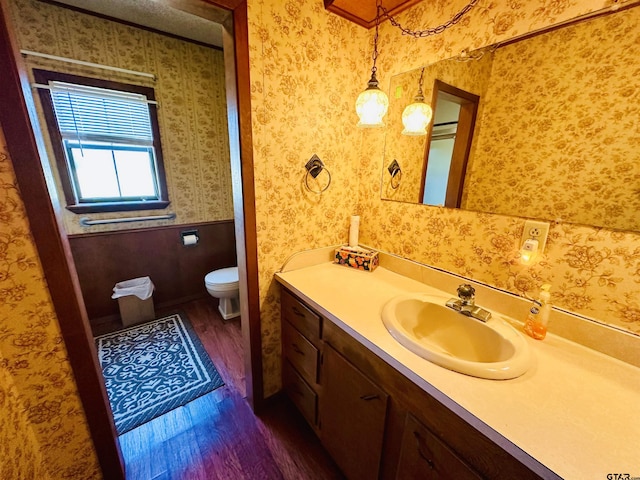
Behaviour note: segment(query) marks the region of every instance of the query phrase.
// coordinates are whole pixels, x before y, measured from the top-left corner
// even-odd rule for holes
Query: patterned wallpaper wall
[[[640,114],[640,83],[638,79],[640,8],[631,9],[577,24],[501,48],[496,51],[490,87],[484,99],[484,116],[480,116],[482,128],[477,137],[477,145],[465,190],[464,208],[511,215],[536,216],[543,211],[545,218],[562,219],[567,222],[603,226],[624,230],[640,231],[640,151],[640,130],[636,124]]]
[[[355,214],[360,173],[358,169],[361,132],[356,128],[355,99],[369,79],[370,71],[365,67],[367,54],[363,50],[367,40],[367,30],[325,11],[320,0],[251,0],[248,14],[251,73],[253,140],[256,192],[257,225],[265,390],[267,396],[278,390],[280,383],[280,313],[278,288],[272,277],[289,255],[300,250],[345,242],[350,215]],[[304,186],[304,165],[315,152],[324,162],[333,177],[330,188],[321,195],[308,192]],[[324,173],[309,184],[316,189],[325,185],[327,178]]]
[[[47,480],[51,479],[44,462],[32,429],[29,424],[26,415],[18,397],[18,393],[13,384],[12,378],[7,369],[1,365],[7,362],[0,356],[0,425],[3,425],[0,429],[0,478],[5,479],[38,479]]]
[[[640,334],[640,303],[637,299],[640,267],[640,240],[636,234],[567,225],[553,226],[546,255],[535,265],[526,269],[517,263],[516,253],[523,224],[521,219],[380,200],[380,173],[383,167],[384,131],[357,129],[354,102],[370,75],[373,33],[324,11],[321,1],[309,0],[250,0],[249,19],[254,155],[255,168],[265,392],[268,396],[279,387],[279,300],[273,276],[287,257],[295,251],[347,241],[349,214],[361,214],[361,242],[520,294],[534,295],[541,284],[548,281],[554,285],[553,300],[557,305]],[[437,37],[418,39],[404,37],[386,22],[381,28],[378,73],[382,88],[388,91],[391,76],[458,54],[462,49],[475,49],[592,11],[611,3],[607,0],[535,0],[524,2],[498,0],[480,3],[458,24]],[[467,0],[422,2],[398,17],[404,25],[423,28],[443,22],[465,5]],[[306,192],[303,185],[304,164],[314,152],[324,160],[333,175],[332,187],[320,196]]]
[[[29,66],[51,68],[65,72],[150,86],[154,88],[159,105],[158,113],[165,168],[171,205],[167,209],[135,212],[135,215],[156,215],[174,211],[178,217],[173,221],[139,222],[88,227],[79,226],[80,215],[64,210],[63,219],[68,233],[77,233],[149,227],[170,223],[181,224],[230,219],[233,215],[226,105],[223,51],[194,44],[34,0],[10,0],[13,23],[16,27],[20,48],[105,65],[156,74],[156,82],[136,76],[27,57]],[[132,216],[131,212],[91,214],[91,219]],[[59,186],[59,198],[65,198]]]
[[[42,478],[87,480],[101,478],[99,466],[56,317],[33,241],[30,235],[30,229],[1,129],[0,131],[0,425],[0,478]]]
[[[541,284],[549,282],[553,285],[552,300],[558,306],[640,335],[640,236],[635,233],[564,224],[553,224],[545,254],[531,268],[520,265],[516,256],[524,221],[520,218],[430,207],[380,200],[378,193],[384,135],[383,131],[365,133],[361,158],[362,183],[360,192],[361,236],[362,242],[384,250],[519,294],[536,295]],[[458,53],[463,49],[478,48],[610,5],[607,0],[585,2],[576,0],[515,2],[502,0],[491,2],[480,2],[464,20],[439,36],[417,40],[401,36],[398,30],[386,23],[381,28],[380,43],[395,55],[380,55],[379,69],[382,85],[387,85],[391,76]],[[447,18],[465,3],[440,0],[415,6],[399,17],[400,23],[419,26],[435,25]]]

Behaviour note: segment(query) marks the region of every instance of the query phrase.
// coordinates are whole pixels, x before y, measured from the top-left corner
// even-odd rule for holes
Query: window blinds
[[[117,141],[147,145],[151,145],[153,141],[153,136],[146,95],[71,84],[51,80],[49,84],[55,112],[61,134],[65,138],[81,140],[89,140],[110,142]]]

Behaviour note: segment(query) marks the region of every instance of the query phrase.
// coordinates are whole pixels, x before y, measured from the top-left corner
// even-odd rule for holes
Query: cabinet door
[[[397,473],[396,480],[445,480],[449,479],[464,480],[480,480],[479,476],[447,446],[443,443],[424,426],[409,414],[405,424]]]
[[[384,431],[388,396],[382,389],[373,383],[343,357],[327,344],[324,349],[324,356],[322,368],[323,391],[320,400],[320,435],[323,444],[346,476],[351,480],[369,480],[378,478]]]

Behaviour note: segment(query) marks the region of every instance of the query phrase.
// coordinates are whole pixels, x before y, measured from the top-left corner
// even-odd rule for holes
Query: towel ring
[[[397,160],[394,159],[392,163],[389,165],[388,170],[391,176],[391,180],[390,182],[392,189],[396,190],[400,185],[402,177],[402,172]]]
[[[329,170],[325,167],[323,163],[318,156],[314,154],[304,167],[307,171],[304,179],[306,189],[311,192],[316,194],[320,194],[327,190],[331,184],[332,178]],[[315,179],[324,170],[327,174],[328,180],[325,186],[318,190],[312,189],[309,184],[309,175]]]

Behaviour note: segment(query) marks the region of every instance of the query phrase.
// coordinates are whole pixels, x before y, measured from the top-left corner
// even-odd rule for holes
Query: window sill
[[[157,210],[167,208],[171,202],[167,201],[145,201],[143,202],[113,203],[85,204],[81,204],[67,205],[67,209],[72,212],[77,214],[103,212],[141,211],[146,210]]]

